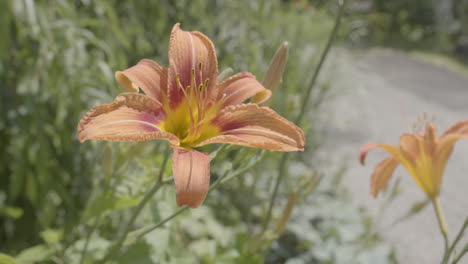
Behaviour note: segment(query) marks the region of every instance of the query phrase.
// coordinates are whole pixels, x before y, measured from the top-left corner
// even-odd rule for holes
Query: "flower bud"
[[[225,69],[218,75],[217,80],[220,83],[228,78],[233,75],[233,69],[231,68],[227,68]]]
[[[288,42],[283,42],[277,50],[273,58],[265,75],[262,85],[268,90],[263,92],[259,93],[252,98],[252,103],[261,102],[263,97],[268,93],[273,93],[277,87],[282,81],[283,74],[287,63],[289,46]],[[269,103],[269,99],[266,101],[261,104],[265,105]]]

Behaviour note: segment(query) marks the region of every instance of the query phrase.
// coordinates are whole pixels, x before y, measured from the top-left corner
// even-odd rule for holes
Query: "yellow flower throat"
[[[209,77],[197,85],[195,70],[193,67],[191,73],[191,84],[184,88],[181,82],[179,74],[176,75],[177,88],[181,90],[184,96],[181,102],[177,105],[175,109],[171,109],[167,103],[164,104],[167,116],[166,119],[159,124],[161,130],[172,133],[180,139],[180,147],[190,149],[205,140],[220,134],[220,129],[210,122],[218,113],[224,100],[224,96],[221,100],[213,101],[208,90]],[[202,64],[199,63],[200,80],[203,80],[202,75]]]

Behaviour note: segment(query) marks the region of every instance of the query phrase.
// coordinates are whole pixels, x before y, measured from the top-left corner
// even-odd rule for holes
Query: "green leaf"
[[[209,239],[202,239],[204,238],[193,241],[188,247],[190,251],[195,253],[197,256],[201,257],[205,257],[209,259],[211,259],[215,257],[216,253],[217,245],[215,240]]]
[[[103,258],[105,254],[108,250],[110,246],[111,242],[101,237],[95,235],[90,238],[87,250],[86,260],[85,263],[97,263],[96,260]],[[76,241],[67,248],[64,255],[64,263],[69,264],[78,264],[79,259],[81,258],[82,252],[86,242],[85,238]]]
[[[430,202],[429,198],[428,200],[427,198],[426,200],[414,202],[407,212],[403,215],[398,218],[392,222],[390,226],[393,226],[407,220],[416,215],[424,209]]]
[[[141,240],[130,247],[126,253],[122,256],[121,256],[117,262],[119,264],[150,264],[154,263],[151,258],[151,247],[145,242]]]
[[[10,256],[0,253],[0,264],[19,264],[15,259]]]
[[[239,232],[236,234],[235,245],[236,249],[240,252],[244,251],[248,246],[248,241],[249,237],[247,233],[243,232]]]
[[[235,263],[243,263],[256,264],[260,264],[264,263],[264,260],[262,255],[256,253],[246,252],[240,256],[237,259],[236,257]]]
[[[115,211],[123,210],[134,207],[141,201],[141,196],[133,197],[128,195],[124,195],[117,197],[115,193],[103,193],[96,198],[92,203],[85,213],[85,219],[88,220],[94,217]]]
[[[141,197],[132,197],[128,195],[124,195],[122,196],[121,196],[116,200],[114,205],[112,209],[115,210],[122,210],[134,207],[135,206],[141,201]]]
[[[55,244],[59,242],[63,237],[63,230],[59,230],[47,229],[43,231],[40,234],[44,241],[48,244]]]
[[[3,27],[0,27],[0,36],[2,40],[1,42],[0,40],[0,59],[3,59],[4,54],[7,54],[8,46],[9,40],[8,42],[11,26],[10,28],[10,23],[13,21],[12,16],[11,8],[12,4],[11,5],[12,1],[6,1],[0,11],[0,23]]]
[[[2,206],[1,208],[0,206],[0,214],[5,215],[3,216],[9,217],[15,219],[22,217],[23,213],[24,213],[22,209],[17,207],[6,206]]]
[[[154,255],[161,256],[165,253],[167,249],[170,245],[170,238],[171,232],[167,229],[157,229],[147,234],[144,238],[147,244],[151,246],[151,251],[152,251]]]
[[[422,200],[424,201],[419,201],[414,203],[407,214],[409,216],[416,214],[423,210],[430,202],[430,200]]]
[[[44,261],[50,257],[53,253],[53,250],[45,245],[38,245],[26,249],[21,252],[20,253],[20,254],[16,256],[16,258],[19,262],[30,263],[36,263],[40,261]]]

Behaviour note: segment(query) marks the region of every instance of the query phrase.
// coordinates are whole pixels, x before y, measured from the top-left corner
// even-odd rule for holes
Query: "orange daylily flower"
[[[417,184],[426,194],[432,201],[439,195],[441,187],[443,174],[448,160],[453,150],[454,145],[457,140],[468,137],[468,120],[459,122],[447,129],[443,135],[439,137],[436,130],[436,126],[430,121],[426,126],[426,130],[415,134],[406,133],[400,136],[400,145],[369,143],[361,148],[359,158],[362,165],[364,165],[366,156],[368,152],[376,147],[383,149],[392,156],[385,159],[377,165],[371,177],[371,194],[375,197],[381,190],[385,188],[395,169],[399,164],[403,165],[413,178]]]
[[[271,92],[263,87],[252,74],[245,72],[239,73],[217,84],[218,67],[215,49],[211,41],[203,33],[182,31],[177,23],[172,29],[169,46],[169,65],[167,69],[150,60],[144,59],[131,68],[116,72],[115,76],[120,85],[133,93],[122,93],[110,104],[100,105],[93,108],[81,119],[77,129],[80,142],[91,139],[118,141],[138,141],[156,139],[168,140],[173,149],[173,170],[178,206],[187,205],[193,208],[198,207],[206,197],[209,185],[210,169],[210,156],[206,153],[198,152],[194,148],[213,143],[227,143],[279,151],[302,151],[305,143],[304,135],[300,128],[282,117],[269,108],[261,107],[256,104],[241,104],[248,98],[261,94],[263,98],[256,98],[258,104],[271,97]],[[145,94],[137,93],[141,89]]]

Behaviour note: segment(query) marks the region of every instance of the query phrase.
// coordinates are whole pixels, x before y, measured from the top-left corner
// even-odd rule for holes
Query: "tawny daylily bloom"
[[[120,85],[130,91],[136,92],[140,89],[146,94],[134,93],[122,93],[110,104],[97,106],[90,110],[81,120],[78,126],[78,136],[81,142],[92,139],[119,141],[138,141],[156,139],[166,139],[173,148],[173,170],[178,205],[187,205],[194,208],[199,206],[205,198],[209,187],[210,163],[211,157],[206,153],[198,152],[194,148],[213,143],[227,143],[279,151],[294,151],[303,150],[305,142],[303,133],[300,128],[283,118],[267,107],[261,107],[256,104],[241,104],[247,99],[260,93],[264,96],[257,103],[267,100],[271,94],[255,78],[252,74],[245,72],[239,73],[217,84],[218,67],[215,50],[211,41],[203,33],[182,31],[177,23],[172,29],[169,46],[169,65],[167,69],[150,60],[144,59],[134,66],[115,75]]]
[[[426,126],[426,130],[415,134],[406,133],[400,136],[400,145],[369,143],[361,148],[359,158],[362,165],[364,165],[367,153],[374,148],[378,147],[389,153],[391,157],[385,159],[377,165],[371,177],[371,192],[374,197],[383,189],[385,188],[395,169],[401,163],[411,175],[417,184],[426,194],[432,200],[436,198],[440,192],[443,174],[448,160],[453,150],[454,145],[458,139],[468,137],[468,121],[460,121],[446,130],[442,136],[437,136],[436,126],[430,121]]]

